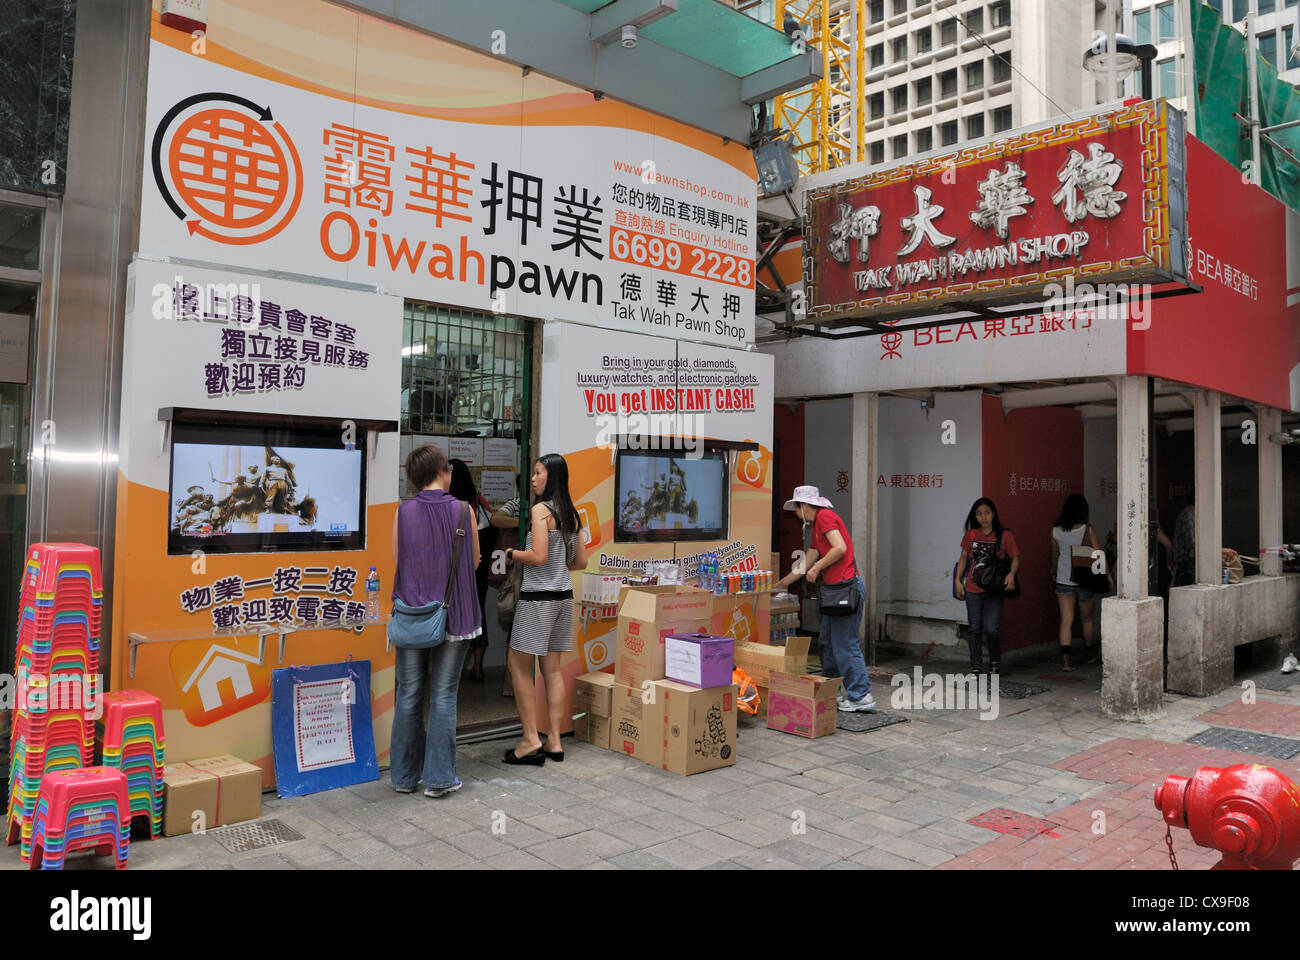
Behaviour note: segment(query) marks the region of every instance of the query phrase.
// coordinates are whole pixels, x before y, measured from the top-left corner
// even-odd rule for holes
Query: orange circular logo
[[[302,197],[302,169],[297,149],[279,122],[274,121],[269,107],[261,107],[239,96],[210,92],[185,99],[173,107],[158,124],[153,143],[153,168],[158,189],[173,212],[184,221],[190,233],[228,244],[254,244],[273,238],[292,220]]]

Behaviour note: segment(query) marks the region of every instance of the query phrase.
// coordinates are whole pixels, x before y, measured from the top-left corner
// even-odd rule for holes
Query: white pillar
[[[1220,584],[1222,565],[1221,547],[1222,535],[1221,396],[1217,391],[1197,390],[1193,395],[1194,435],[1195,546],[1196,550],[1195,582],[1199,584]]]
[[[1282,469],[1282,447],[1267,438],[1281,432],[1281,410],[1262,406],[1256,410],[1258,456],[1259,510],[1259,538],[1260,572],[1266,576],[1280,576],[1282,572],[1282,560],[1280,550],[1283,536]]]
[[[867,640],[866,651],[873,652],[872,644],[876,634],[876,622],[877,492],[875,480],[878,472],[879,396],[875,393],[860,393],[853,396],[851,467],[850,471],[853,509],[851,534],[857,567],[865,583],[864,611],[860,624],[859,640]]]
[[[1118,552],[1116,578],[1118,598],[1130,600],[1142,599],[1148,595],[1148,552],[1149,420],[1146,376],[1125,376],[1116,378],[1118,431],[1118,519],[1117,532]]]

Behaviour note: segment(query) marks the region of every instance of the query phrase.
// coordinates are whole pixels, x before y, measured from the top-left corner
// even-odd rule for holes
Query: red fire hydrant
[[[1300,786],[1276,770],[1259,764],[1241,764],[1222,769],[1202,766],[1191,779],[1170,775],[1155,792],[1154,803],[1168,825],[1187,828],[1197,845],[1219,850],[1224,856],[1213,869],[1292,869],[1300,854]]]

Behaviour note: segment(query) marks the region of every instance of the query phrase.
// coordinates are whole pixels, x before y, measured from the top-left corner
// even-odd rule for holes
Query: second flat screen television
[[[728,452],[706,449],[702,454],[688,455],[682,452],[620,450],[616,464],[615,542],[698,541],[720,540],[727,538],[730,477]]]

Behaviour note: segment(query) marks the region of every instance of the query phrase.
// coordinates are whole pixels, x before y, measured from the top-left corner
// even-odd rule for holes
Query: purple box
[[[698,633],[694,634],[668,634],[665,638],[665,675],[667,679],[698,688],[709,688],[729,685],[733,682],[734,656],[734,639]]]

